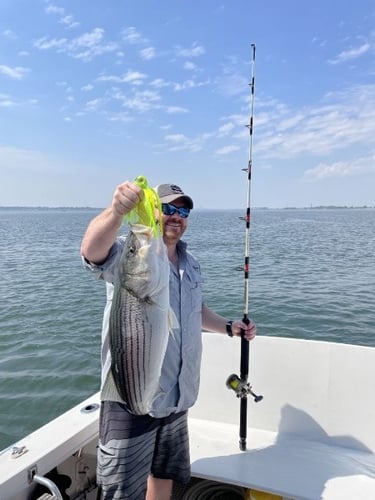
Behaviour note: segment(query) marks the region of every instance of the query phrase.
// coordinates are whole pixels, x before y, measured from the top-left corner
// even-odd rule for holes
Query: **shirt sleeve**
[[[82,261],[84,268],[90,271],[97,279],[101,279],[109,283],[113,283],[116,275],[120,259],[126,238],[124,237],[118,237],[112,246],[106,259],[103,263],[95,264],[90,262],[82,256]]]

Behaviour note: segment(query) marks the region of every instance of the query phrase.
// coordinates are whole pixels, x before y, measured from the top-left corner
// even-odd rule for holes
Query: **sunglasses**
[[[167,203],[162,203],[162,212],[164,215],[171,216],[178,212],[178,215],[182,218],[186,218],[188,217],[190,212],[190,208],[184,207],[177,207],[171,204]]]

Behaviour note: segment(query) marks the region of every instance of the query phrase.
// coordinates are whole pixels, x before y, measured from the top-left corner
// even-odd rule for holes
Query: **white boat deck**
[[[248,423],[247,452],[240,451],[238,443],[239,402],[234,393],[226,388],[225,381],[230,373],[238,373],[240,343],[221,335],[205,334],[201,387],[197,404],[191,409],[189,419],[192,472],[194,476],[238,485],[295,499],[364,500],[375,500],[375,402],[374,398],[375,362],[375,349],[371,348],[267,337],[256,339],[251,345],[250,377],[255,392],[263,394],[263,401],[255,404],[250,397],[248,403]],[[73,459],[83,464],[86,458],[93,464],[98,424],[98,411],[82,413],[81,408],[98,402],[99,398],[98,393],[19,442],[17,446],[26,446],[28,452],[15,459],[10,457],[10,450],[0,453],[0,500],[24,500],[30,468],[36,467],[38,474],[43,474],[70,457],[82,447],[81,453]]]
[[[276,433],[252,429],[248,430],[248,448],[246,452],[239,451],[238,442],[238,426],[196,419],[190,419],[192,474],[197,477],[233,484],[280,495],[284,497],[299,499],[371,500],[375,498],[375,456],[369,453],[291,437],[279,439]]]
[[[240,343],[220,335],[205,334],[201,389],[197,403],[190,412],[190,434],[192,471],[195,476],[239,485],[296,499],[375,500],[375,405],[374,392],[375,370],[375,348],[280,338],[260,337],[250,344],[250,379],[255,393],[264,395],[264,399],[256,404],[249,396],[247,452],[240,451],[238,442],[240,404],[234,393],[225,387],[226,378],[233,372],[239,374]]]

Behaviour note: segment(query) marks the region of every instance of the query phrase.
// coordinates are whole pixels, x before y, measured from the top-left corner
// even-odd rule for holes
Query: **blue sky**
[[[246,168],[249,154],[249,133],[246,127],[250,115],[249,82],[251,77],[252,43],[256,43],[253,159],[251,206],[375,205],[375,5],[373,0],[341,1],[270,0],[253,2],[249,0],[131,0],[1,0],[0,13],[0,205],[47,206],[108,206],[117,183],[145,174],[152,184],[171,182],[181,185],[201,208],[240,208],[246,205],[247,176],[241,169]]]

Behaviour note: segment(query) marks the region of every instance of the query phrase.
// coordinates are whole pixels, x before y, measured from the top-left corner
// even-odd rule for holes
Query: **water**
[[[81,238],[88,223],[98,211],[87,209],[36,210],[0,209],[0,449],[4,448],[98,390],[100,382],[100,340],[102,313],[105,302],[104,283],[96,281],[81,265],[79,250]],[[251,223],[250,316],[257,322],[259,335],[267,335],[304,338],[375,346],[375,209],[298,209],[294,210],[253,210]],[[189,242],[189,248],[200,261],[204,277],[205,302],[217,312],[231,318],[238,318],[243,316],[243,301],[244,223],[240,218],[242,211],[196,211],[192,212],[185,239]]]

